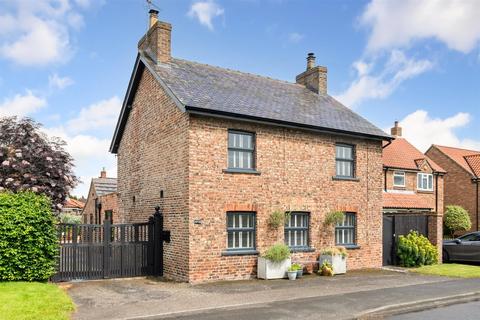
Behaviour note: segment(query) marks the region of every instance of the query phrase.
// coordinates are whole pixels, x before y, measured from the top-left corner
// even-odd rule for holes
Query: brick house
[[[108,218],[111,219],[112,223],[120,223],[124,221],[119,215],[117,188],[117,178],[108,178],[105,170],[102,170],[99,177],[91,180],[88,196],[82,212],[82,219],[83,223],[98,224],[102,224],[104,220]]]
[[[384,177],[383,208],[384,219],[383,228],[384,245],[383,250],[383,265],[395,264],[395,252],[394,248],[395,238],[410,231],[415,230],[427,236],[432,243],[436,244],[440,254],[442,251],[443,229],[444,178],[446,171],[430,158],[422,153],[402,137],[402,129],[396,121],[391,130],[391,135],[396,138],[390,143],[385,143],[383,154]]]
[[[445,205],[459,205],[466,209],[470,214],[472,225],[471,231],[479,231],[479,226],[480,180],[480,151],[469,150],[457,148],[433,145],[427,150],[426,154],[433,159],[449,172],[445,178]]]
[[[149,31],[139,42],[139,51],[110,149],[118,158],[119,209],[126,222],[143,222],[152,214],[154,206],[159,205],[165,217],[165,228],[171,231],[171,243],[165,243],[164,260],[164,275],[169,278],[193,283],[216,280],[247,279],[256,276],[257,257],[272,244],[285,241],[292,249],[292,260],[308,264],[317,261],[320,248],[337,244],[349,248],[348,269],[374,268],[382,266],[382,142],[392,138],[327,94],[327,68],[315,65],[314,54],[308,54],[306,71],[298,75],[293,83],[179,59],[171,58],[171,24],[157,21],[156,12],[151,10]],[[276,210],[292,213],[284,228],[273,229],[267,224],[270,216]],[[345,220],[341,225],[326,228],[323,223],[326,214],[335,210],[347,212]]]
[[[67,198],[64,202],[61,211],[62,214],[68,214],[80,216],[82,215],[82,212],[86,202],[79,200],[71,198]]]

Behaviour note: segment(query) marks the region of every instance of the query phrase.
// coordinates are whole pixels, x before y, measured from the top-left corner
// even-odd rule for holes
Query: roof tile
[[[383,192],[383,207],[386,208],[414,209],[434,209],[432,204],[423,197],[417,194],[392,193]]]
[[[436,148],[454,161],[468,172],[474,176],[480,177],[480,170],[477,157],[471,157],[474,156],[479,156],[480,152],[478,151],[471,150],[459,148],[450,147],[435,145],[431,146]]]

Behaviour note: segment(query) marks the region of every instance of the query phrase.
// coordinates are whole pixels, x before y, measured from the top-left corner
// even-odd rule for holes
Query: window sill
[[[230,251],[226,250],[228,251],[223,251],[221,254],[221,256],[234,256],[251,255],[257,255],[260,253],[256,250],[234,250]]]
[[[361,248],[359,245],[345,245],[342,247],[345,247],[345,249],[350,250],[362,249]]]
[[[348,181],[359,182],[360,180],[359,178],[351,177],[334,176],[333,175],[332,180],[337,181]]]
[[[310,247],[298,247],[296,248],[290,248],[291,253],[304,252],[315,252],[315,249]]]
[[[432,190],[418,190],[417,188],[417,193],[429,194],[433,194],[435,192]]]
[[[222,171],[223,173],[236,174],[246,174],[259,175],[262,173],[260,172],[255,170],[251,170],[233,169],[223,169]]]

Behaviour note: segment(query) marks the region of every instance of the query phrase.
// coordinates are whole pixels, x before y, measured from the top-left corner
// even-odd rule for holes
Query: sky
[[[480,11],[480,1],[466,0],[339,1],[281,0],[155,0],[152,5],[160,10],[159,18],[172,24],[172,53],[175,57],[257,74],[293,82],[296,75],[305,70],[307,52],[315,52],[318,64],[328,67],[328,93],[379,127],[387,131],[397,119],[403,128],[405,137],[423,152],[433,143],[480,150]],[[146,0],[0,0],[0,116],[28,116],[43,124],[47,135],[60,137],[67,142],[67,149],[75,159],[75,172],[83,182],[71,194],[86,196],[91,178],[97,176],[104,166],[109,176],[116,177],[116,158],[108,150],[137,53],[137,42],[147,30],[149,8]]]

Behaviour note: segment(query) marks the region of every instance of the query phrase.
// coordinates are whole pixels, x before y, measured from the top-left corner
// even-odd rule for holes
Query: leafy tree
[[[468,231],[471,227],[471,221],[470,217],[469,212],[460,206],[454,205],[448,205],[444,214],[444,226],[445,228],[453,238],[457,232]]]
[[[51,199],[54,206],[59,209],[70,191],[79,182],[73,171],[73,159],[65,149],[66,142],[58,138],[50,138],[40,130],[42,125],[29,118],[19,119],[15,117],[0,117],[0,191],[5,190],[16,192],[28,190],[46,195]]]

